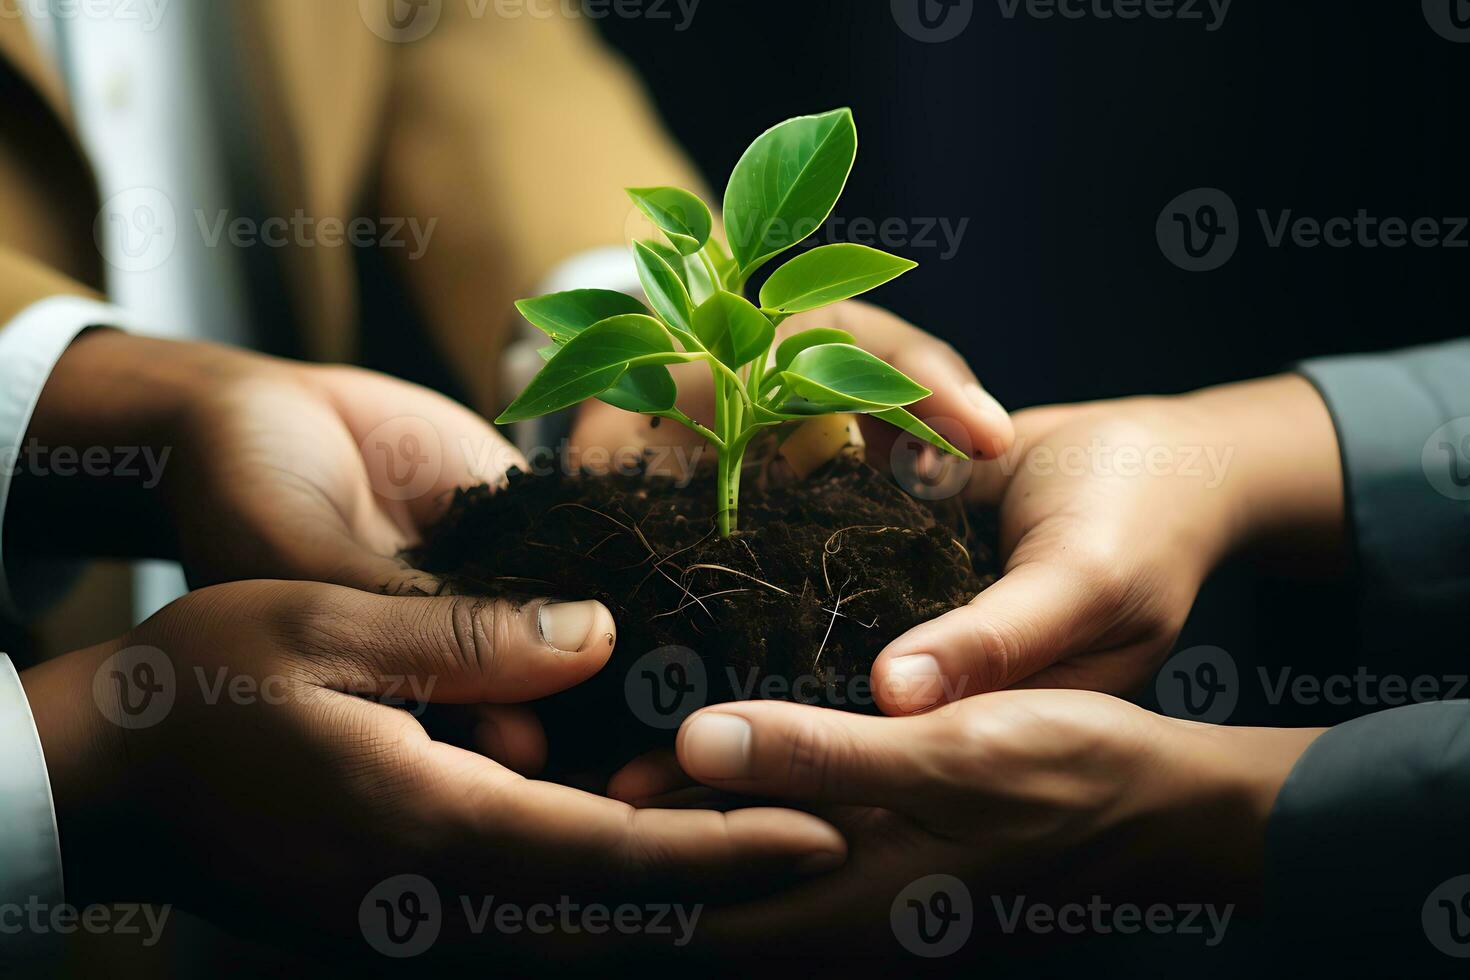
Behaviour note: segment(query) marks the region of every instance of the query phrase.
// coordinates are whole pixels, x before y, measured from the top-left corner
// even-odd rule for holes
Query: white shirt
[[[201,40],[199,0],[109,0],[111,8],[85,3],[46,7],[52,0],[20,0],[35,41],[61,68],[82,140],[92,162],[103,202],[97,241],[107,265],[108,304],[67,297],[49,298],[29,307],[0,332],[0,453],[20,449],[40,392],[59,357],[82,329],[104,325],[169,337],[204,339],[251,346],[241,254],[206,233],[228,206],[226,167],[215,131],[219,121],[205,99],[205,59],[212,56]],[[6,656],[0,653],[0,913],[11,903],[61,903],[63,887],[57,830],[41,745],[18,677]],[[637,275],[626,248],[591,251],[565,264],[551,276],[543,292],[595,286],[638,293]],[[182,572],[172,563],[146,563],[135,579],[135,615],[140,621],[185,591]],[[22,610],[16,594],[50,570],[31,566],[0,570],[0,614],[16,619]],[[536,340],[514,344],[504,359],[508,390],[519,390],[540,367]],[[8,466],[0,471],[0,531],[12,473]],[[7,935],[0,916],[0,962],[23,936]],[[537,440],[528,426],[520,441]]]

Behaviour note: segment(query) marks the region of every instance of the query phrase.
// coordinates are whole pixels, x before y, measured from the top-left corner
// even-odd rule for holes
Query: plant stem
[[[675,408],[668,412],[660,413],[660,417],[669,419],[680,424],[697,433],[716,447],[722,451],[725,446],[725,440],[720,436],[694,419]]]

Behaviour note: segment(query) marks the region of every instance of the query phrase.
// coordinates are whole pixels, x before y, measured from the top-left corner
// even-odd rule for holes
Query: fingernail
[[[743,718],[731,714],[711,713],[696,717],[684,733],[682,760],[689,775],[698,779],[729,779],[742,777],[749,773],[749,768],[752,731],[750,724]]]
[[[808,875],[816,875],[826,873],[836,869],[845,863],[845,854],[829,851],[821,851],[809,855],[798,862],[796,870],[799,874]]]
[[[547,603],[542,605],[538,614],[538,624],[542,637],[550,646],[565,652],[578,652],[586,645],[602,607],[600,603],[591,600],[567,603]]]
[[[932,706],[940,702],[943,692],[940,668],[936,658],[928,654],[918,654],[898,658],[889,663],[886,679],[888,697],[901,712],[912,713]]]

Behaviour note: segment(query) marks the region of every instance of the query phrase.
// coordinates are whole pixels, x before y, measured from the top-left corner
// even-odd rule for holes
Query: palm
[[[442,515],[456,487],[496,481],[522,458],[473,412],[424,389],[381,376],[344,368],[288,370],[220,389],[198,415],[194,431],[205,443],[179,497],[181,552],[196,585],[248,578],[282,578],[325,581],[388,593],[432,585],[398,558]]]

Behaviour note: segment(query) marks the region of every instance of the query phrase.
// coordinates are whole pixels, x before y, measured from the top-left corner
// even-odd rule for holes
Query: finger
[[[978,461],[973,465],[965,489],[966,499],[972,503],[999,507],[1013,480],[1033,461],[1032,454],[1039,444],[1063,424],[1076,418],[1079,412],[1086,409],[1078,406],[1045,406],[1023,410],[1014,415],[1015,439],[1008,449],[997,457]]]
[[[873,717],[785,702],[755,701],[703,709],[684,721],[677,740],[678,761],[685,772],[709,786],[741,793],[812,802],[858,804],[903,809],[924,793],[924,754],[938,724],[934,718],[897,719]]]
[[[581,882],[626,888],[662,888],[677,883],[711,892],[724,883],[763,877],[821,873],[840,865],[846,858],[846,844],[840,832],[818,817],[797,811],[768,807],[735,811],[634,809],[630,805],[552,783],[521,780],[508,783],[505,772],[489,762],[437,742],[429,750],[451,767],[462,791],[454,793],[464,819],[484,844],[483,857],[499,864],[498,873],[503,880],[505,843],[512,841],[531,884]]]
[[[877,704],[889,715],[908,715],[972,695],[1004,689],[1043,669],[1078,648],[1095,632],[1092,591],[1080,576],[1055,564],[1037,562],[1017,565],[968,604],[914,628],[889,644],[876,659],[871,678]]]
[[[534,776],[544,768],[548,755],[548,745],[543,726],[533,710],[522,705],[484,705],[479,707],[473,737],[475,746],[489,758],[523,776]]]
[[[377,503],[391,512],[403,512],[406,527],[426,528],[442,517],[458,488],[500,483],[511,467],[527,468],[526,459],[488,421],[470,409],[430,389],[360,369],[334,366],[314,370],[310,378],[327,394],[357,444]]]
[[[656,750],[638,757],[630,762],[612,776],[605,791],[610,798],[632,803],[636,803],[687,788],[695,783],[680,767],[677,757],[672,750]]]
[[[858,344],[934,392],[908,409],[923,420],[938,420],[942,429],[944,420],[953,420],[964,434],[959,448],[979,459],[993,459],[1007,451],[1016,438],[1013,420],[997,400],[985,390],[964,358],[950,345],[891,314],[862,303],[843,304],[839,312],[841,326],[853,334]],[[788,329],[817,325],[814,320],[793,320]]]
[[[958,446],[961,450],[968,449],[974,458],[992,460],[1002,455],[1013,445],[1016,435],[1014,424],[1006,410],[980,383],[964,359],[950,346],[926,336],[921,342],[903,346],[892,354],[890,364],[934,393],[910,407],[909,411],[924,420],[954,419],[968,437],[969,446]]]
[[[398,697],[409,695],[424,703],[518,703],[545,697],[586,680],[604,665],[616,644],[616,629],[610,612],[601,603],[537,600],[523,604],[469,597],[410,598],[379,596],[335,586],[294,584],[276,611],[280,636],[297,653],[317,654],[326,666],[326,683],[365,696]]]

